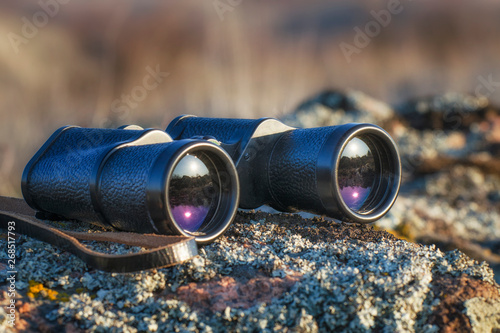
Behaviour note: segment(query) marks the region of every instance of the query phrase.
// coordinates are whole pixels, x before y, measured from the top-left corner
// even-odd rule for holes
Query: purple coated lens
[[[343,201],[350,209],[356,212],[361,212],[363,207],[367,201],[376,180],[376,169],[375,160],[373,153],[364,141],[358,138],[353,138],[346,145],[342,153],[338,169],[338,183]]]
[[[173,217],[179,227],[188,232],[197,232],[206,220],[217,194],[214,185],[213,176],[209,166],[205,163],[206,157],[203,153],[193,153],[184,156],[175,167],[170,180],[169,193],[168,192],[170,209]]]
[[[172,214],[175,220],[181,228],[185,230],[190,232],[194,232],[198,230],[202,224],[208,212],[210,207],[202,206],[184,205],[172,206]]]

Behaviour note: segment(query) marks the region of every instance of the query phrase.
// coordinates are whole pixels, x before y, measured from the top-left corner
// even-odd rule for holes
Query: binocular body
[[[198,244],[211,242],[225,231],[234,218],[237,208],[255,208],[267,204],[281,211],[302,210],[325,215],[344,221],[362,223],[373,222],[387,213],[397,197],[401,179],[401,164],[395,143],[385,131],[372,124],[353,124],[296,130],[271,117],[253,120],[205,118],[190,116],[180,116],[173,120],[165,131],[129,126],[117,129],[87,129],[68,126],[56,131],[30,161],[23,172],[22,189],[25,200],[34,209],[73,219],[104,225],[127,231],[194,236]]]
[[[172,140],[168,134],[159,130],[143,130],[136,127],[117,129],[87,129],[75,127],[64,127],[56,131],[26,166],[23,174],[22,189],[25,200],[34,209],[59,215],[69,218],[113,227],[121,230],[145,233],[156,233],[195,236],[197,243],[207,243],[222,234],[232,221],[238,207],[239,183],[235,168],[227,153],[218,146],[205,140]]]
[[[223,142],[222,147],[229,153],[236,165],[241,185],[240,208],[255,208],[267,204],[280,211],[292,211],[302,210],[324,215],[350,222],[365,223],[373,222],[386,214],[393,204],[398,194],[401,180],[401,166],[399,154],[393,140],[383,129],[371,124],[348,124],[336,126],[302,129],[287,126],[276,119],[264,118],[253,120],[205,118],[186,115],[178,117],[172,121],[166,130],[174,140],[197,136],[206,138],[213,137]]]

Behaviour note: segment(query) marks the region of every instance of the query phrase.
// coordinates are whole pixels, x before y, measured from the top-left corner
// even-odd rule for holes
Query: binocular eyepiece
[[[349,222],[364,223],[373,222],[388,212],[397,197],[401,180],[401,164],[395,143],[385,131],[372,124],[353,124],[297,130],[271,118],[253,120],[205,118],[192,116],[180,116],[172,121],[165,131],[130,126],[117,129],[87,129],[69,126],[61,128],[54,133],[30,161],[23,172],[22,191],[26,202],[34,209],[73,219],[104,225],[127,231],[194,236],[198,244],[211,242],[225,231],[234,218],[237,208],[255,208],[267,204],[281,211],[303,210]]]

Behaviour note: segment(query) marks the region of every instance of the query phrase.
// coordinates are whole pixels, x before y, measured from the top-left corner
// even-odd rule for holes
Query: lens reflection
[[[173,217],[178,225],[187,232],[196,232],[202,225],[211,207],[213,201],[215,190],[210,172],[206,164],[195,154],[188,154],[181,159],[175,167],[171,177],[169,189],[169,203]]]
[[[375,165],[375,160],[372,152],[365,142],[358,138],[354,138],[347,143],[343,151],[339,162],[338,175],[338,183],[342,197],[346,205],[352,210],[358,212],[365,203],[370,194],[375,181],[376,172]]]

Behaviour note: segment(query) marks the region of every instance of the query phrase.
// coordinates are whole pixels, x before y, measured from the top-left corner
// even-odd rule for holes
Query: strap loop
[[[72,253],[94,268],[109,272],[129,272],[175,265],[189,259],[198,254],[197,247],[194,237],[174,236],[151,234],[143,234],[124,232],[108,232],[94,233],[63,231],[42,222],[35,217],[36,212],[21,199],[4,197],[0,197],[0,228],[8,229],[8,222],[15,221],[15,232],[23,234],[51,244]],[[151,249],[150,250],[127,254],[117,255],[106,254],[94,251],[81,244],[78,240],[103,241],[114,242],[132,246],[139,246]]]

